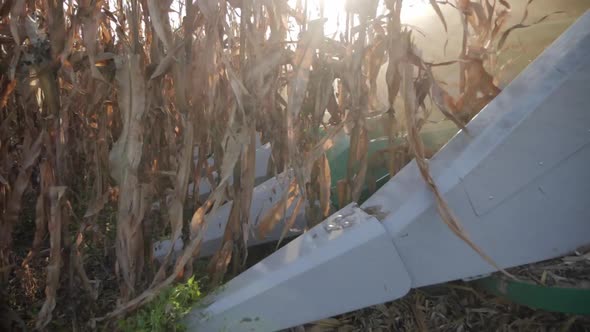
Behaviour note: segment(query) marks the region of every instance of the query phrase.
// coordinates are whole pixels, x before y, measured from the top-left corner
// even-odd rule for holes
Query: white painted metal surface
[[[430,162],[433,177],[450,206],[472,239],[502,267],[510,267],[559,256],[590,242],[590,206],[585,198],[590,197],[590,175],[587,171],[590,159],[590,15],[587,13],[538,58],[468,125],[472,138],[461,132],[448,143]],[[365,203],[362,207],[379,207],[390,216],[383,222],[390,232],[416,287],[489,273],[494,270],[464,243],[456,238],[437,215],[431,192],[421,180],[416,165],[412,162]]]
[[[189,330],[210,331],[272,331],[347,311],[358,309],[402,296],[410,289],[410,280],[388,234],[379,221],[365,213],[356,206],[350,205],[293,241],[224,286],[220,292],[208,299],[210,304],[206,310],[192,313],[187,321]]]
[[[587,170],[590,162],[590,14],[587,12],[514,81],[468,125],[470,136],[460,131],[430,162],[434,179],[469,236],[503,268],[530,263],[559,256],[590,241],[590,175]],[[220,292],[210,298],[204,309],[193,311],[186,319],[189,329],[207,331],[273,331],[338,314],[403,296],[410,288],[481,275],[494,270],[465,244],[451,233],[437,215],[432,195],[420,177],[415,164],[411,163],[367,201],[362,208],[367,211],[381,211],[382,223],[357,208],[349,206],[325,221],[228,283]],[[342,224],[347,215],[354,222]]]
[[[288,174],[282,174],[268,180],[254,188],[250,212],[248,235],[248,245],[253,245],[260,244],[279,239],[284,227],[279,226],[270,231],[265,238],[259,238],[256,233],[258,224],[267,211],[281,198],[283,194],[288,188],[290,178]],[[200,256],[204,257],[212,255],[219,249],[231,210],[233,202],[228,202],[219,208],[214,214],[206,216],[206,221],[208,225],[201,247]],[[305,228],[304,210],[302,207],[293,225],[286,235],[287,238],[301,234]],[[284,220],[288,220],[292,213],[295,207],[290,207],[285,214]]]
[[[255,174],[255,178],[257,182],[258,182],[267,178],[268,168],[268,164],[271,154],[271,146],[269,142],[263,145],[260,142],[258,135],[256,137],[256,147]],[[203,196],[209,194],[211,191],[211,185],[207,179],[203,177],[199,184],[199,190],[198,195]],[[193,195],[194,184],[190,183],[188,187],[188,194]],[[214,161],[211,157],[208,161],[209,165],[213,165]],[[194,155],[198,157],[198,148],[195,148]],[[230,174],[229,183],[233,183],[233,178]],[[199,161],[195,156],[195,164]],[[214,176],[217,178],[218,174],[214,172]]]
[[[178,238],[174,243],[169,239],[167,239],[155,242],[152,246],[152,252],[153,258],[161,264],[163,263],[168,252],[172,249],[170,260],[170,262],[175,262],[177,258],[181,255],[184,247],[184,243],[182,239]]]

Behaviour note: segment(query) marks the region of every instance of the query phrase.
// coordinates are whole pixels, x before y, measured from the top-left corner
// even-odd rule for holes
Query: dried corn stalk
[[[445,64],[460,63],[460,94],[453,97],[433,75],[432,68],[443,64],[426,63],[408,47],[411,33],[401,27],[402,0],[346,1],[346,28],[336,40],[324,36],[323,8],[318,19],[311,18],[311,3],[256,0],[205,0],[182,2],[176,0],[48,1],[0,0],[0,281],[9,279],[16,269],[34,269],[36,258],[49,248],[45,305],[36,323],[43,328],[62,307],[57,301],[62,280],[69,280],[70,289],[79,285],[100,302],[104,297],[90,281],[100,279],[92,269],[85,270],[89,249],[100,249],[99,265],[116,260],[116,274],[122,305],[105,316],[115,317],[144,304],[179,277],[192,273],[192,264],[207,225],[204,217],[226,202],[234,201],[223,243],[209,265],[218,281],[232,264],[234,273],[243,267],[250,235],[265,236],[284,219],[286,208],[294,211],[283,227],[281,241],[303,208],[310,228],[332,212],[331,196],[336,192],[340,206],[359,198],[363,190],[377,188],[371,170],[386,165],[392,176],[414,156],[436,194],[436,187],[428,176],[425,159],[434,152],[424,150],[417,135],[431,112],[428,98],[460,128],[500,91],[493,76],[497,54],[504,47],[512,31],[527,26],[527,10],[520,24],[504,29],[511,6],[505,0],[456,1],[464,24],[463,44],[458,59]],[[248,229],[255,174],[256,136],[273,147],[268,175],[292,174],[287,192],[261,221],[258,231]],[[326,153],[343,130],[351,135],[346,177],[332,189],[332,169]],[[187,240],[184,251],[170,272],[169,265],[151,266],[151,244],[163,237]],[[386,112],[383,122],[389,142],[387,149],[369,156],[369,132],[366,119],[371,111]],[[12,247],[14,230],[23,225],[18,216],[34,210],[34,233],[21,265]],[[461,237],[461,230],[442,200],[438,201],[442,218]],[[404,86],[406,129],[396,119],[402,82]],[[378,84],[387,85],[387,108],[380,110],[376,98]],[[445,30],[444,1],[429,1]],[[379,82],[379,71],[387,60],[386,81]],[[204,181],[212,188],[205,195],[199,191]],[[409,142],[398,143],[407,131]],[[186,216],[186,210],[194,211],[191,221]],[[61,248],[70,255],[56,255]]]
[[[64,206],[63,201],[66,187],[60,186],[50,188],[49,193],[51,205],[50,210],[50,217],[48,221],[48,227],[50,235],[50,259],[47,268],[47,280],[45,292],[46,298],[44,303],[37,317],[36,328],[40,330],[46,327],[51,320],[53,311],[56,305],[56,300],[57,290],[59,286],[60,276],[62,261],[61,253],[62,249],[62,228],[65,226],[63,222],[64,213]]]
[[[138,173],[142,155],[142,149],[144,130],[142,122],[146,106],[145,87],[145,82],[140,66],[140,55],[131,54],[124,58],[120,59],[118,64],[117,73],[119,104],[121,111],[123,126],[122,132],[119,138],[114,144],[109,156],[110,160],[111,175],[119,185],[119,195],[116,250],[117,248],[117,264],[120,276],[124,281],[125,286],[122,290],[123,299],[129,299],[134,293],[137,280],[143,270],[144,260],[143,235],[141,224],[146,211],[149,206],[147,199],[149,191],[148,187],[140,183]]]

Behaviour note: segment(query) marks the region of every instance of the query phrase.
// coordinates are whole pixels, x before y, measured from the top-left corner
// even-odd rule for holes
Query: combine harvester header
[[[502,268],[528,264],[564,255],[590,242],[590,24],[590,12],[587,12],[559,38],[468,124],[469,135],[461,131],[429,161],[431,174],[444,197],[471,239]],[[436,284],[453,280],[474,278],[494,272],[495,268],[451,232],[438,216],[434,196],[421,177],[416,164],[412,162],[359,207],[352,203],[231,281],[185,318],[190,331],[275,331],[400,298],[412,288]]]

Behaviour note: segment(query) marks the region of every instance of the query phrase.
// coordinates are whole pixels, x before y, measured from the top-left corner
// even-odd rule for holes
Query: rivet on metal
[[[340,230],[353,226],[354,222],[353,218],[351,217],[355,214],[353,213],[352,213],[348,215],[343,215],[339,214],[332,220],[326,222],[324,226],[324,228],[327,232],[331,232],[336,230]]]

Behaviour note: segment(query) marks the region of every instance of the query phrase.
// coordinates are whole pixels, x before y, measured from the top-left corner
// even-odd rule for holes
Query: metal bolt
[[[333,220],[326,222],[326,223],[324,227],[327,232],[331,232],[337,230],[339,230],[353,226],[354,222],[355,221],[350,218],[353,214],[348,215],[344,216],[340,214],[333,219]]]
[[[331,232],[335,230],[339,229],[341,228],[337,225],[331,222],[327,222],[329,223],[326,223],[325,227],[324,227],[327,232]]]

